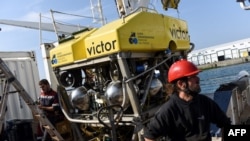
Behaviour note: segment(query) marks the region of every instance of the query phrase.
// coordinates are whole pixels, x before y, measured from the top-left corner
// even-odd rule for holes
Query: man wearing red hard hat
[[[193,63],[183,59],[171,64],[168,74],[168,81],[172,84],[174,89],[172,94],[169,99],[159,110],[151,120],[145,129],[144,135],[145,141],[154,141],[160,137],[164,137],[168,140],[173,141],[211,141],[210,128],[210,124],[212,123],[216,124],[220,129],[227,125],[231,125],[231,121],[215,102],[207,96],[199,94],[201,90],[200,85],[200,80],[198,76],[200,71]]]

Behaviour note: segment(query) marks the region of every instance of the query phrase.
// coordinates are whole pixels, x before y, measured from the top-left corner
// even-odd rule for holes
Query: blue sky
[[[250,37],[250,10],[245,10],[241,9],[239,4],[234,0],[212,0],[202,1],[184,0],[180,2],[178,10],[173,10],[163,11],[160,0],[153,0],[152,3],[155,4],[155,9],[160,13],[180,18],[187,21],[191,40],[195,45],[196,49],[204,48],[216,45],[248,38]],[[22,1],[16,0],[1,1],[0,15],[0,19],[27,21],[39,22],[39,13],[43,15],[42,22],[52,22],[47,19],[51,17],[50,10],[61,11],[61,12],[87,16],[91,16],[90,1],[88,0],[76,0],[72,1],[66,0],[62,1],[56,0],[26,0]],[[40,75],[40,79],[45,77],[41,55],[39,31],[31,29],[10,26],[4,25],[0,25],[1,30],[0,33],[0,51],[35,51],[37,56]],[[114,0],[102,0],[104,16],[108,22],[119,18],[116,9]],[[70,18],[67,16],[58,14],[54,15],[56,20],[84,25],[85,24],[92,26],[98,26],[98,24],[93,24],[91,19],[80,19],[75,17],[75,19]],[[50,42],[55,41],[56,34],[43,32],[42,42]]]

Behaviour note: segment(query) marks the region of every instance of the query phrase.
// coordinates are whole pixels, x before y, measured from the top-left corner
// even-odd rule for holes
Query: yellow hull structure
[[[74,61],[79,60],[86,58],[85,43],[85,38],[90,34],[96,30],[97,29],[91,29],[93,30],[82,31],[82,32],[77,34],[73,34],[72,37],[69,38],[62,41],[61,44],[59,41],[59,46],[54,48],[50,51],[50,55],[52,67],[56,67],[60,66],[74,63]]]
[[[140,12],[136,12],[128,16],[109,23],[103,26],[98,29],[94,29],[90,31],[83,32],[75,35],[73,39],[64,42],[60,44],[55,48],[50,51],[50,55],[52,59],[52,67],[63,66],[75,62],[79,62],[79,60],[84,60],[96,58],[109,55],[120,52],[157,52],[164,51],[168,49],[172,52],[180,51],[184,51],[190,49],[190,41],[189,37],[187,24],[185,21],[175,18],[156,13],[142,11]]]

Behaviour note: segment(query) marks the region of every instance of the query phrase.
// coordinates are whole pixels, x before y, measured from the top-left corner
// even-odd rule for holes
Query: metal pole
[[[59,40],[59,38],[57,30],[56,25],[53,14],[53,10],[50,10],[52,18],[54,28],[56,35],[57,40]]]
[[[42,43],[42,36],[41,23],[42,19],[41,21],[41,12],[39,15],[40,22],[39,20],[39,32],[40,42],[40,46]]]

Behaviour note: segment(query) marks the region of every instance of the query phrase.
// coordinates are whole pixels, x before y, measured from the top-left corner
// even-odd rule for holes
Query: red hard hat
[[[183,59],[181,60],[180,60],[172,64],[168,72],[168,81],[171,83],[176,80],[184,77],[188,77],[189,76],[198,74],[200,71],[193,63],[188,61],[184,59]]]

